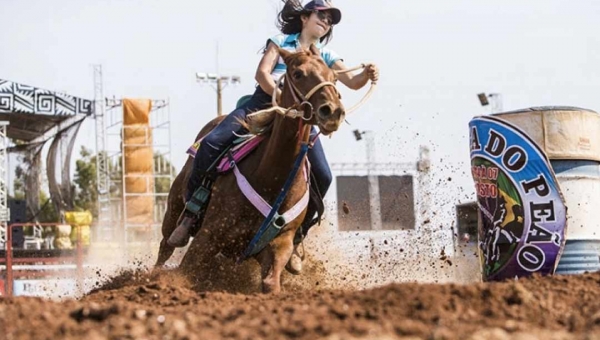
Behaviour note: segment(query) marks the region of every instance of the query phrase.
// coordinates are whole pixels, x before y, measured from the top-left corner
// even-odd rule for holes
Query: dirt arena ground
[[[480,283],[477,255],[473,244],[461,246],[450,256],[432,244],[446,228],[436,227],[428,234],[380,234],[376,237],[351,234],[348,242],[336,243],[336,233],[319,227],[306,245],[307,258],[303,275],[295,276],[286,273],[283,277],[283,294],[263,295],[259,292],[258,267],[253,260],[237,266],[229,259],[216,259],[211,274],[201,279],[182,277],[174,268],[151,272],[155,251],[144,246],[148,253],[126,264],[117,248],[91,249],[88,262],[103,268],[87,273],[97,286],[76,298],[47,299],[26,297],[0,299],[0,339],[20,339],[341,339],[600,339],[600,272],[576,276],[537,277],[497,283]],[[171,263],[175,265],[185,249],[177,251]],[[402,245],[402,238],[412,237],[411,241]],[[129,249],[131,253],[141,254],[141,249]]]
[[[54,300],[25,297],[0,299],[0,325],[5,339],[316,339],[600,339],[600,272],[575,276],[535,277],[502,283],[393,283],[367,289],[355,289],[350,285],[337,289],[331,286],[344,280],[328,280],[322,276],[318,265],[309,265],[304,276],[284,276],[285,293],[268,296],[257,293],[258,282],[249,276],[256,268],[249,266],[232,269],[224,259],[212,277],[202,282],[191,282],[172,269],[152,273],[144,269],[124,271],[113,276],[100,287],[77,299]]]
[[[407,339],[412,338],[435,339],[578,339],[600,337],[600,274],[591,274],[575,277],[532,278],[516,282],[462,285],[448,284],[395,284],[363,291],[318,291],[288,292],[275,296],[250,295],[199,291],[174,274],[165,274],[153,278],[140,276],[126,285],[117,284],[94,292],[77,301],[73,300],[53,302],[36,298],[13,298],[0,301],[0,320],[6,339],[277,339]]]

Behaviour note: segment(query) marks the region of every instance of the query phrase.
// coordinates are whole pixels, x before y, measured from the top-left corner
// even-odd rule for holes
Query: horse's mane
[[[269,112],[262,113],[256,116],[248,117],[244,120],[239,120],[242,126],[249,131],[249,134],[258,135],[264,134],[272,130],[273,124],[275,120],[277,113],[273,111]]]
[[[258,135],[267,133],[272,130],[276,115],[279,114],[274,111],[265,112],[253,117],[246,117],[245,121],[240,120],[240,124],[249,131],[249,134]],[[292,54],[285,60],[286,64],[291,65],[300,65],[306,62],[310,58],[311,54],[308,52],[303,51],[299,51]]]

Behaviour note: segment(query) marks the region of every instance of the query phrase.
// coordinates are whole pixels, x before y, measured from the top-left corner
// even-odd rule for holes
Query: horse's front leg
[[[172,255],[175,249],[175,248],[167,243],[167,241],[176,227],[177,221],[180,215],[185,208],[185,202],[183,198],[184,186],[186,178],[182,171],[175,179],[169,192],[167,203],[167,209],[164,216],[161,229],[163,238],[160,243],[157,260],[155,264],[155,269],[160,269]],[[185,166],[189,168],[191,163],[188,161]]]
[[[270,244],[257,255],[257,259],[261,266],[262,289],[263,293],[279,293],[281,290],[281,275],[293,252],[293,239],[294,233],[288,230],[274,239]]]
[[[212,260],[221,250],[219,240],[212,235],[209,228],[203,228],[195,236],[181,262],[180,267],[183,273],[189,277],[194,278],[196,282],[203,281],[209,276],[211,268]]]
[[[163,238],[160,243],[157,260],[154,266],[154,269],[161,269],[172,255],[175,249],[175,247],[171,246],[167,243],[167,238]]]

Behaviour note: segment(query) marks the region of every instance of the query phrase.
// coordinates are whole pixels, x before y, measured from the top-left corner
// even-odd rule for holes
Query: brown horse
[[[324,62],[315,46],[311,46],[310,51],[294,53],[280,50],[280,54],[287,66],[285,85],[282,91],[280,108],[297,108],[303,116],[288,114],[293,111],[268,112],[246,120],[245,125],[251,133],[262,133],[265,137],[261,144],[238,165],[240,171],[256,191],[268,202],[274,202],[292,169],[299,152],[301,142],[308,142],[312,125],[318,125],[322,134],[328,135],[337,130],[344,119],[345,112],[335,85],[336,75]],[[208,265],[211,259],[219,253],[232,258],[238,257],[247,246],[265,218],[246,198],[238,187],[234,174],[230,172],[219,176],[213,186],[211,199],[201,228],[194,238],[179,267],[185,274],[197,276],[209,270]],[[306,214],[306,207],[300,215],[285,225],[277,236],[261,251],[253,257],[260,263],[263,292],[280,292],[281,274],[293,251],[293,238]],[[169,196],[168,207],[162,227],[163,236],[156,265],[161,266],[170,257],[174,249],[166,241],[176,227],[176,222],[185,205],[183,199],[193,162],[190,157],[173,183]],[[294,206],[308,190],[303,172],[299,170],[279,211],[284,212]],[[203,128],[198,137],[202,137],[217,125],[222,118],[215,118]]]

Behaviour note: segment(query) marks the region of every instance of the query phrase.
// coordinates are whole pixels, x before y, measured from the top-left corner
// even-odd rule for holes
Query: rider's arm
[[[276,45],[271,42],[268,46],[260,62],[256,72],[255,79],[261,87],[267,94],[272,95],[276,85],[271,75],[272,71],[275,67],[277,63],[279,57],[279,53]],[[278,88],[278,97],[281,91]]]
[[[338,79],[346,86],[351,89],[356,90],[360,89],[365,86],[370,78],[377,82],[378,75],[376,69],[374,65],[369,65],[368,67],[364,68],[362,72],[357,74],[353,74],[352,72],[344,73],[338,75]],[[348,69],[345,65],[342,60],[338,60],[332,65],[332,69],[342,71]]]

